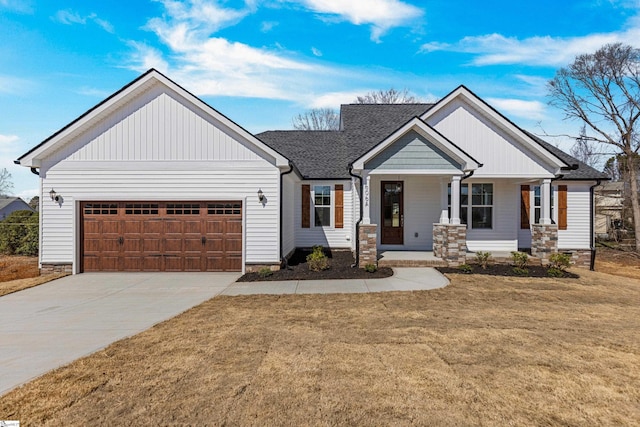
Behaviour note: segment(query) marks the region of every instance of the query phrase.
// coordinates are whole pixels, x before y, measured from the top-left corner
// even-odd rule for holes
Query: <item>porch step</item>
[[[378,267],[446,267],[447,265],[444,260],[392,260],[378,259]]]

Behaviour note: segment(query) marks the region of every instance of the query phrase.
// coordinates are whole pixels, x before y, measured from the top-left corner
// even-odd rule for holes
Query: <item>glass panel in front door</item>
[[[383,223],[385,227],[400,227],[403,225],[401,207],[402,183],[384,183],[384,202]]]

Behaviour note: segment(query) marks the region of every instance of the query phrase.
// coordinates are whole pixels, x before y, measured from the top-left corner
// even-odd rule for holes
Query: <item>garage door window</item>
[[[171,203],[167,204],[166,213],[173,215],[200,215],[200,204],[198,203],[192,204],[188,203],[184,203],[174,204]]]
[[[215,204],[208,204],[207,209],[207,213],[210,215],[237,215],[241,214],[241,203],[235,203],[231,204],[229,203],[225,204],[221,203],[217,203]]]
[[[157,215],[159,211],[159,205],[152,203],[127,203],[125,206],[125,214],[130,215]]]
[[[84,215],[118,215],[118,204],[114,203],[86,203],[84,207]]]

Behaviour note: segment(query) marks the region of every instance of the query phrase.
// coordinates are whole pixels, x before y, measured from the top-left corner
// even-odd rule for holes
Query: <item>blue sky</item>
[[[569,64],[577,54],[592,52],[606,43],[621,42],[640,47],[640,0],[549,1],[521,2],[517,1],[311,0],[189,0],[66,1],[0,0],[0,168],[7,168],[13,176],[14,194],[28,198],[36,194],[39,181],[25,168],[13,165],[14,159],[153,66],[250,131],[291,128],[291,117],[312,107],[336,107],[372,90],[405,87],[426,101],[435,101],[462,83],[521,126],[537,134],[576,134],[580,124],[562,121],[562,113],[547,105],[545,84],[559,67]],[[570,147],[568,138],[546,138],[567,151]]]

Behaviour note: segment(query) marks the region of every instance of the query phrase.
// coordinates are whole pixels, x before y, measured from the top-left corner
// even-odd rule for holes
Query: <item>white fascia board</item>
[[[365,163],[375,157],[390,146],[409,131],[414,130],[436,145],[443,151],[461,163],[464,171],[474,170],[480,167],[480,164],[434,129],[416,116],[388,137],[358,159],[353,162],[353,169],[358,170],[363,170]]]
[[[41,160],[57,149],[61,141],[68,141],[80,133],[103,115],[110,113],[151,86],[158,83],[162,84],[211,117],[218,123],[235,133],[257,149],[264,155],[272,158],[276,167],[285,168],[289,166],[289,160],[269,147],[243,128],[156,70],[152,69],[124,87],[101,103],[91,109],[50,137],[30,152],[19,158],[20,164],[26,167],[40,167]]]
[[[369,172],[370,175],[423,175],[446,176],[463,176],[464,172],[462,170],[440,169],[435,169],[431,170],[427,169],[374,169]]]
[[[474,107],[492,121],[517,138],[535,153],[548,162],[559,171],[560,168],[570,166],[540,145],[504,116],[464,86],[460,86],[439,101],[419,118],[426,122],[428,119],[455,99],[459,98]]]

